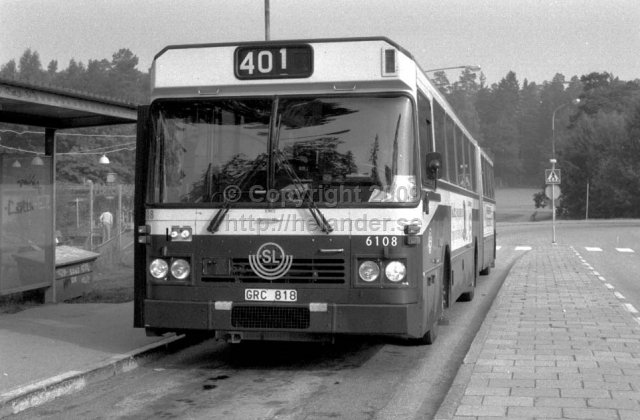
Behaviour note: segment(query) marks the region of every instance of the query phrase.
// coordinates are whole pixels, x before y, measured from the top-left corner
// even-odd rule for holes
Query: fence
[[[122,262],[123,257],[133,244],[133,185],[112,184],[102,185],[89,184],[77,185],[58,184],[56,190],[56,236],[59,244],[64,244],[100,253],[101,255],[97,262],[99,268],[109,267]]]

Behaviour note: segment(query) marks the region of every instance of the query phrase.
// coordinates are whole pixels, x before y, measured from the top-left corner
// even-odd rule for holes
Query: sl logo
[[[273,281],[283,276],[290,268],[292,264],[293,258],[291,255],[286,255],[282,247],[273,242],[267,242],[260,246],[255,254],[250,255],[248,256],[250,266],[255,273],[260,277],[266,280]]]

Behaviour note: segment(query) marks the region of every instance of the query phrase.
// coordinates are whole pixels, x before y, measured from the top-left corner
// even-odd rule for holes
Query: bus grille
[[[273,281],[263,279],[253,272],[250,266],[248,258],[234,258],[232,261],[232,275],[241,282],[260,283],[294,283],[305,284],[309,283],[328,284],[341,284],[345,282],[345,259],[294,259],[290,270],[282,277]]]
[[[251,306],[233,306],[231,317],[232,326],[238,328],[270,328],[293,329],[305,329],[309,327],[310,321],[310,312],[308,308],[294,307],[273,307]]]

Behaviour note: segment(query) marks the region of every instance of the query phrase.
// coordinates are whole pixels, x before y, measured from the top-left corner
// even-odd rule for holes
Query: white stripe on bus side
[[[345,235],[397,235],[404,234],[404,225],[418,222],[422,224],[422,233],[430,221],[436,208],[435,203],[429,215],[423,214],[421,205],[414,208],[387,208],[383,209],[361,208],[320,209],[322,213],[334,230],[332,234]],[[268,210],[264,209],[229,209],[216,234],[225,235],[324,235],[311,213],[308,209],[294,208]],[[151,234],[162,235],[173,226],[190,226],[194,235],[209,235],[207,228],[217,212],[217,209],[155,209],[147,211],[147,223],[151,229]]]

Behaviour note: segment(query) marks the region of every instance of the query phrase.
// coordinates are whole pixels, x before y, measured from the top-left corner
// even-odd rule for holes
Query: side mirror
[[[437,180],[440,176],[440,172],[442,164],[442,157],[440,153],[436,152],[427,153],[425,161],[426,168],[426,172],[428,179]]]

